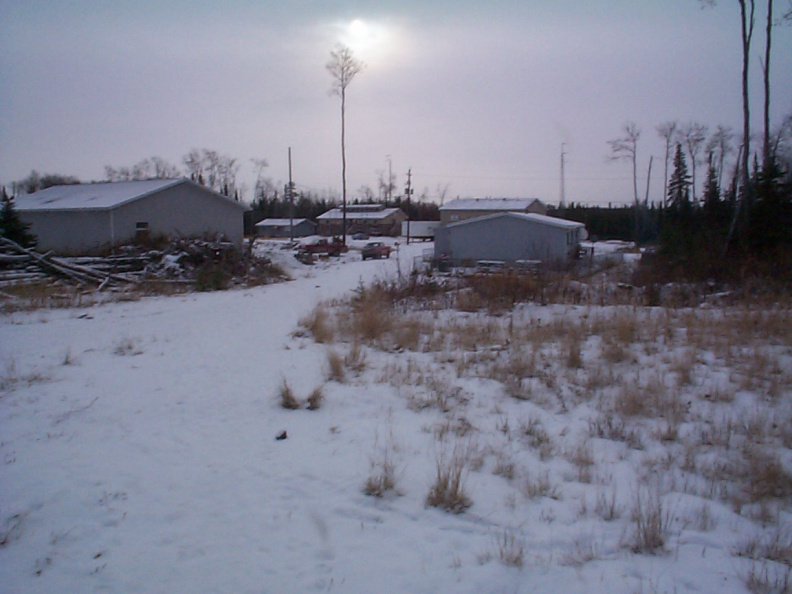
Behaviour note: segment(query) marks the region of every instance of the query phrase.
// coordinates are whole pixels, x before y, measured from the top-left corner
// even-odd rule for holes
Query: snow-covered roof
[[[267,218],[255,224],[256,227],[274,226],[272,227],[281,226],[286,226],[290,225],[290,219],[286,218]],[[300,224],[308,220],[304,218],[300,218],[298,219],[293,219],[293,223],[295,226]]]
[[[532,213],[510,212],[502,212],[480,217],[473,218],[446,225],[449,228],[456,227],[464,225],[477,224],[487,221],[505,217],[511,217],[538,223],[559,228],[570,229],[585,227],[584,223],[549,216]]]
[[[164,179],[54,186],[34,193],[20,196],[15,199],[15,205],[18,211],[73,210],[102,210],[111,209],[128,202],[133,201],[182,183],[193,184],[189,179],[182,178],[178,179]],[[225,199],[234,204],[242,205],[218,193],[217,196]]]
[[[386,208],[374,211],[352,211],[348,206],[346,214],[346,219],[360,219],[379,220],[384,219],[397,212],[401,212],[399,208]],[[318,216],[317,219],[324,220],[335,220],[343,218],[343,208],[334,208]]]
[[[439,210],[480,210],[484,211],[493,210],[511,210],[520,211],[525,210],[537,202],[543,206],[543,203],[537,198],[467,198],[463,199],[456,199],[440,207]]]

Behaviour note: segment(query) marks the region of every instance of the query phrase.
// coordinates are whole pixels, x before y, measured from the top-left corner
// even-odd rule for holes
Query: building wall
[[[41,251],[53,250],[61,254],[80,254],[98,250],[110,244],[112,231],[111,210],[83,211],[34,211],[19,211],[19,216],[22,221],[31,225],[30,232],[36,235],[38,242],[37,248]]]
[[[456,264],[464,261],[493,260],[508,262],[520,260],[540,260],[552,266],[565,264],[576,253],[580,235],[577,228],[567,229],[527,220],[503,216],[459,225],[444,226],[435,230],[435,254],[437,258],[447,254]]]
[[[135,201],[119,206],[114,214],[115,236],[126,240],[134,238],[137,230],[138,223],[148,223],[148,233],[153,236],[162,234],[177,237],[209,236],[213,237],[220,234],[238,246],[242,245],[244,237],[243,207],[238,203],[191,183],[183,183]]]
[[[446,210],[440,210],[441,223],[445,225],[473,218],[481,217],[506,212],[519,212],[546,215],[547,208],[541,203],[533,203],[528,208],[520,210],[510,209],[494,209]]]
[[[270,225],[266,226],[256,226],[256,236],[261,237],[286,238],[291,237],[291,230],[289,225],[279,225],[275,226]],[[306,237],[315,234],[315,226],[309,221],[304,221],[294,225],[293,233],[295,237]]]
[[[355,218],[355,212],[347,212],[347,234],[350,235],[358,232],[386,236],[398,236],[401,230],[400,225],[403,220],[406,220],[406,214],[399,212],[395,212],[381,219],[363,218]],[[318,222],[318,234],[325,236],[332,236],[341,235],[342,231],[342,219],[320,219]]]

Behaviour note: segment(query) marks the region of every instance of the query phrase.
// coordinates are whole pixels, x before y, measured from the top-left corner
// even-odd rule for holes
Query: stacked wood
[[[3,256],[0,263],[4,264],[4,269],[0,279],[7,281],[29,280],[37,277],[36,272],[49,276],[53,275],[67,279],[83,286],[96,285],[102,288],[110,286],[136,282],[135,278],[125,277],[100,271],[88,266],[71,263],[62,258],[57,258],[49,254],[39,254],[31,249],[25,248],[10,239],[0,237],[0,246]],[[14,265],[11,271],[5,270],[9,265]]]

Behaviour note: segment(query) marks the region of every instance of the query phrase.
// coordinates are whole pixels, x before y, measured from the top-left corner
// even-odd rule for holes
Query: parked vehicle
[[[391,247],[381,242],[368,242],[362,249],[362,259],[365,260],[369,258],[389,258],[391,251]]]
[[[333,238],[332,241],[322,237],[314,242],[301,244],[298,249],[298,253],[304,254],[338,256],[342,253],[348,251],[348,247],[341,242],[338,238]]]
[[[366,240],[369,238],[368,235],[362,232],[359,232],[354,234],[350,237],[354,240]]]

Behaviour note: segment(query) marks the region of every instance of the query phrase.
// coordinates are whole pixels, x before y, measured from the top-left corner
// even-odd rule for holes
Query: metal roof
[[[14,201],[17,211],[46,211],[107,210],[183,183],[195,185],[242,208],[242,204],[184,178],[179,179],[165,179],[119,182],[97,183],[55,186],[30,194],[19,196]]]
[[[456,199],[440,207],[439,210],[480,210],[484,211],[497,210],[512,210],[519,211],[527,209],[536,202],[545,205],[537,198],[466,198],[464,199]]]
[[[290,219],[286,218],[267,218],[255,224],[256,227],[273,226],[286,226],[290,225]],[[308,220],[304,218],[300,218],[298,219],[293,219],[293,223],[295,226]]]
[[[532,213],[508,212],[502,212],[480,217],[468,219],[446,225],[446,228],[452,228],[461,226],[478,224],[499,218],[510,217],[564,229],[569,229],[585,227],[584,223],[543,215]]]
[[[387,208],[375,211],[352,211],[347,206],[346,219],[362,219],[379,220],[384,219],[397,212],[401,212],[400,208]],[[334,208],[318,216],[317,220],[337,220],[343,218],[343,208]]]

